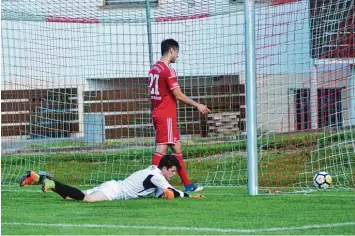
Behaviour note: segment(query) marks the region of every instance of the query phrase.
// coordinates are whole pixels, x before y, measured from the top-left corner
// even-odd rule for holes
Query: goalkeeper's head
[[[164,177],[168,180],[174,176],[176,175],[177,171],[181,169],[181,166],[179,162],[175,156],[170,154],[166,154],[168,155],[164,155],[160,161],[158,167],[161,171]]]
[[[166,57],[170,63],[175,63],[178,57],[179,50],[179,46],[178,42],[173,39],[167,39],[161,42],[161,49],[162,57]]]

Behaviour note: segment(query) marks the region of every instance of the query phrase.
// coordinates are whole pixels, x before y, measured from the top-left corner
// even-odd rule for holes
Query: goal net
[[[81,185],[90,185],[113,179],[122,178],[150,164],[155,148],[155,135],[151,120],[147,86],[147,76],[150,66],[160,58],[160,41],[172,37],[180,43],[180,53],[177,63],[173,65],[177,72],[180,86],[187,96],[208,106],[213,112],[206,117],[192,107],[178,103],[178,122],[182,140],[183,154],[191,181],[207,186],[247,186],[247,161],[245,83],[245,57],[244,10],[242,2],[228,0],[192,1],[149,0],[149,9],[146,1],[109,0],[101,1],[25,1],[3,1],[2,6],[2,96],[2,185],[15,185],[27,170],[47,171],[66,183]],[[316,11],[321,1],[256,1],[255,8],[258,135],[259,186],[267,191],[290,190],[306,190],[313,188],[312,177],[319,170],[327,171],[334,177],[334,186],[345,187],[354,186],[355,139],[354,122],[354,71],[352,67],[354,52],[354,18],[352,1],[326,1],[323,12]]]
[[[310,0],[284,4],[272,8],[268,7],[255,10],[259,19],[256,20],[257,88],[258,134],[259,186],[267,192],[283,191],[285,187],[297,190],[308,190],[313,187],[313,176],[319,171],[327,171],[333,178],[333,187],[354,187],[355,171],[355,122],[354,83],[355,75],[354,65],[355,49],[354,2],[346,0]]]

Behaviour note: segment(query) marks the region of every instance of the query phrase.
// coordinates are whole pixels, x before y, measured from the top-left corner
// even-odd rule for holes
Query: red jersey
[[[177,117],[176,107],[177,109],[177,102],[172,90],[179,87],[177,80],[177,76],[175,70],[162,61],[158,61],[157,63],[153,65],[149,72],[149,78],[148,85],[150,90],[152,106],[152,117]]]

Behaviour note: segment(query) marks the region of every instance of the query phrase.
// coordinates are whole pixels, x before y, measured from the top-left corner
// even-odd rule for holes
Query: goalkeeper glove
[[[173,190],[169,189],[165,189],[164,191],[163,189],[163,193],[162,198],[168,198],[166,199],[171,200],[175,198],[175,196]]]
[[[200,198],[204,198],[204,195],[200,194],[195,194],[197,195],[190,195],[191,198],[199,199]]]

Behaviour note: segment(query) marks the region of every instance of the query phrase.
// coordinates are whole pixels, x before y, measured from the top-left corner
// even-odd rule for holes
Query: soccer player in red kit
[[[182,150],[179,131],[177,125],[177,100],[189,105],[196,107],[202,114],[208,114],[210,111],[205,105],[197,103],[186,96],[181,90],[177,80],[177,75],[174,69],[170,67],[170,64],[175,62],[178,57],[179,49],[179,43],[173,39],[167,39],[161,42],[161,51],[162,55],[160,61],[159,61],[153,65],[149,72],[149,85],[152,107],[152,119],[156,134],[156,141],[157,147],[152,160],[152,165],[158,165],[160,160],[167,152],[169,147],[171,147],[180,164],[181,168],[178,172],[187,192],[199,191],[203,190],[203,187],[199,187],[191,183],[187,175],[182,155]]]

